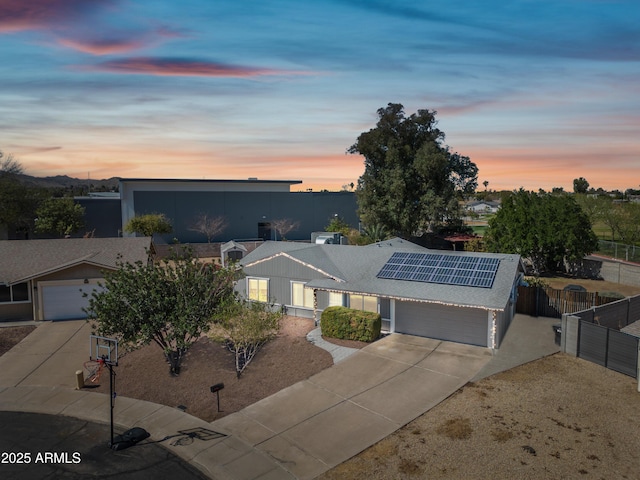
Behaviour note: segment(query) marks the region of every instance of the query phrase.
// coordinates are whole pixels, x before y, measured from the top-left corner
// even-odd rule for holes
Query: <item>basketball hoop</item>
[[[84,362],[83,366],[86,372],[85,378],[85,382],[88,381],[93,384],[99,383],[100,377],[103,371],[105,364],[105,359],[99,358],[95,360],[91,360]]]
[[[118,365],[118,343],[117,339],[109,338],[91,334],[89,338],[89,354],[90,360],[84,364],[91,368],[89,378],[92,383],[99,381],[100,376],[106,364],[109,371],[109,384],[110,390],[109,394],[110,412],[110,438],[109,447],[113,449],[118,449],[118,444],[114,443],[114,424],[113,413],[116,394],[114,390],[115,376],[114,367]]]

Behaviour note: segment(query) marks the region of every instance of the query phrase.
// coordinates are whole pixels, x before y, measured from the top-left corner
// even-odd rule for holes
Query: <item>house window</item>
[[[29,302],[29,291],[28,284],[26,281],[25,283],[21,283],[10,286],[0,285],[0,303],[12,303]]]
[[[231,261],[238,261],[242,259],[243,257],[243,252],[239,250],[232,250],[227,252],[227,259]]]
[[[377,303],[377,297],[363,295],[353,294],[349,295],[350,304],[350,308],[358,310],[362,310],[376,313],[378,312]]]
[[[313,290],[309,288],[305,288],[303,282],[291,282],[291,297],[293,306],[302,307],[312,309],[314,305],[314,301]]]
[[[262,278],[247,278],[247,284],[248,297],[250,301],[251,300],[263,302],[267,302],[269,297],[268,292],[268,279]]]
[[[343,306],[343,293],[329,292],[329,306]]]

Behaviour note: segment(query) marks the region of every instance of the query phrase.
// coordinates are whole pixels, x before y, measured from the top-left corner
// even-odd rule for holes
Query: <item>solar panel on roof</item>
[[[486,288],[491,288],[500,264],[500,259],[493,257],[485,257],[452,255],[446,254],[395,252],[378,273],[376,278],[416,281],[427,283],[435,283]]]

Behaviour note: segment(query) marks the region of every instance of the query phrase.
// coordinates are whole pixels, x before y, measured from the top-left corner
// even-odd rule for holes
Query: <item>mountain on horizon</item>
[[[74,178],[67,175],[61,175],[41,177],[37,177],[20,173],[18,177],[22,183],[31,186],[45,188],[60,188],[64,189],[81,187],[84,188],[91,187],[101,191],[117,191],[119,186],[120,177],[112,177],[108,179],[84,179]]]

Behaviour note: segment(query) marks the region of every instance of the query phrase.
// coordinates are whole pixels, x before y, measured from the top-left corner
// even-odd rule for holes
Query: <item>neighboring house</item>
[[[273,226],[273,221],[287,219],[297,223],[297,228],[285,234],[288,240],[309,240],[312,232],[324,230],[331,220],[338,217],[353,227],[358,228],[357,204],[354,192],[290,192],[291,186],[302,184],[300,180],[191,180],[169,179],[121,179],[120,184],[122,229],[133,216],[155,213],[164,214],[174,226],[172,233],[161,236],[169,244],[175,237],[182,243],[207,242],[207,236],[194,230],[194,224],[202,214],[212,218],[223,217],[228,226],[211,240],[218,242],[233,239],[237,241],[253,239],[276,240],[282,236]]]
[[[517,286],[523,276],[523,265],[518,255],[430,250],[397,238],[366,246],[331,245],[288,242],[266,242],[241,260],[246,278],[238,282],[236,289],[251,300],[270,301],[285,307],[288,314],[318,319],[320,312],[330,305],[341,305],[356,309],[379,312],[388,331],[415,335],[494,348],[499,346],[515,312]]]
[[[215,263],[224,266],[228,266],[230,262],[241,260],[247,253],[252,251],[264,242],[261,239],[254,241],[231,241],[224,243],[206,243],[184,244],[166,244],[154,242],[154,250],[155,258],[160,259],[165,259],[171,257],[175,252],[179,253],[182,248],[189,248],[194,256],[202,261]]]
[[[148,261],[151,247],[151,238],[85,238],[38,240],[22,240],[0,241],[0,321],[27,320],[57,320],[87,318],[82,309],[88,305],[88,297],[83,297],[84,292],[88,294],[98,287],[98,283],[103,277],[102,270],[115,270],[119,261],[125,262]]]
[[[465,205],[465,208],[470,211],[480,214],[484,214],[495,213],[499,210],[500,206],[500,202],[492,201],[473,201]]]

